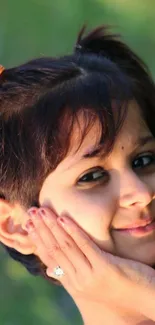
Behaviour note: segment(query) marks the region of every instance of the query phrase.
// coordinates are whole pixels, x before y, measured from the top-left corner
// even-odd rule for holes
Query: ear
[[[12,204],[2,199],[0,199],[0,242],[1,242],[5,245],[14,249],[25,255],[31,254],[35,254],[36,247],[34,245],[30,239],[27,232],[24,227],[25,224],[28,219],[27,213],[26,212],[18,203],[14,203]]]

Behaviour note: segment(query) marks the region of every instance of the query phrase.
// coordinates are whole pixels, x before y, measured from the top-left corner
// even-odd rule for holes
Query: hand
[[[79,226],[72,220],[66,216],[62,218],[55,216],[53,212],[47,208],[41,208],[32,216],[33,226],[29,229],[29,233],[37,248],[36,253],[42,261],[47,267],[47,276],[57,278],[77,303],[80,299],[88,301],[108,304],[111,306],[115,305],[119,308],[127,308],[139,311],[151,319],[155,320],[155,313],[153,303],[155,296],[155,271],[150,267],[141,263],[114,256],[101,250]],[[59,264],[66,274],[59,278],[53,275],[53,269]]]

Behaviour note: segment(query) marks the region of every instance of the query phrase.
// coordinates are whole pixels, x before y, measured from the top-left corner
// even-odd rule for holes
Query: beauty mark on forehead
[[[103,153],[104,145],[98,144],[99,145],[89,147],[80,155],[76,158],[76,154],[75,156],[67,157],[66,160],[65,164],[63,168],[63,171],[66,171],[71,168],[74,167],[82,161],[86,160],[87,159],[92,159],[97,157],[102,150]],[[134,145],[136,148],[141,147],[149,143],[155,143],[155,139],[150,133],[149,135],[141,137],[139,137],[135,142],[134,140]],[[124,150],[124,146],[121,146],[121,149]],[[102,159],[103,161],[103,158]]]

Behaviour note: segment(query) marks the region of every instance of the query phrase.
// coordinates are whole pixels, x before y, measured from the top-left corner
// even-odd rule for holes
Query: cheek
[[[147,182],[153,193],[155,196],[155,173],[153,173],[149,178],[148,176]]]
[[[152,197],[155,197],[155,172],[153,173],[151,173],[147,175],[148,174],[140,176],[141,181],[145,183],[147,187],[149,192],[151,193]]]
[[[155,218],[155,173],[153,173],[153,174],[145,179],[145,182],[148,186],[152,194],[154,199],[151,201],[150,206],[150,211],[153,217]]]
[[[45,194],[40,197],[40,204],[51,206],[60,216],[63,213],[70,215],[77,223],[83,229],[90,235],[95,239],[101,241],[105,240],[109,240],[109,226],[111,222],[113,213],[111,209],[113,206],[111,203],[111,195],[109,196],[107,192],[103,194],[103,190],[98,191],[86,190],[80,190],[73,188],[61,188],[46,192],[46,197]],[[50,195],[48,193],[54,193]]]

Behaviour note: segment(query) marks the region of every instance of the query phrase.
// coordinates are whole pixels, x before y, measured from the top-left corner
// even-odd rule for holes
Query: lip
[[[131,228],[131,230],[139,228],[141,228],[145,227],[150,224],[154,221],[152,218],[150,218],[144,221],[144,220],[142,221],[141,219],[140,221],[133,224],[131,224],[121,228],[115,228],[115,230],[121,231],[126,230],[130,230]]]
[[[154,232],[155,230],[155,219],[149,222],[145,223],[145,226],[143,223],[143,226],[137,226],[133,227],[133,224],[132,227],[128,228],[114,229],[118,232],[123,235],[123,234],[126,235],[130,235],[136,237],[140,237],[145,236],[149,234]]]

